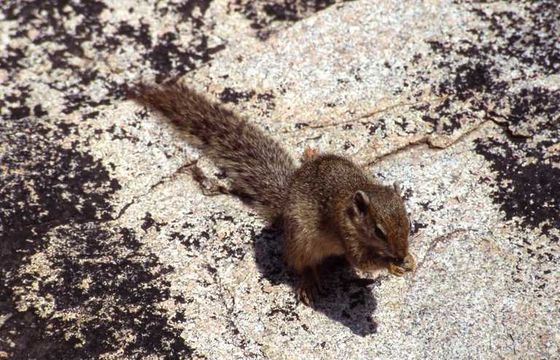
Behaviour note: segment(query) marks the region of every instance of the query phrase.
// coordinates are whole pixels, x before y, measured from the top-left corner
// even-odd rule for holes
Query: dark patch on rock
[[[29,284],[28,273],[18,277],[18,271],[29,256],[45,249],[49,245],[45,235],[55,227],[70,223],[80,223],[92,221],[104,221],[110,219],[111,207],[109,203],[110,196],[121,187],[117,182],[110,178],[105,168],[88,154],[78,150],[78,143],[69,148],[62,148],[55,142],[64,138],[64,132],[57,128],[47,128],[30,118],[2,123],[2,143],[8,144],[8,148],[2,155],[2,161],[7,166],[2,175],[3,186],[0,190],[1,227],[0,252],[2,256],[0,260],[2,312],[14,314],[2,328],[0,338],[13,340],[15,348],[5,350],[13,353],[15,358],[42,358],[34,355],[59,347],[71,346],[61,338],[56,340],[47,336],[46,325],[31,312],[18,313],[14,308],[13,302],[17,299],[12,292],[15,286],[25,286]]]
[[[418,204],[422,207],[424,211],[438,211],[443,209],[445,205],[441,204],[435,207],[434,204],[433,205],[432,201],[427,201],[425,202],[419,202]]]
[[[175,313],[175,314],[172,318],[173,321],[180,323],[184,323],[186,320],[185,314],[184,311],[179,311]]]
[[[31,286],[28,281],[38,281],[40,285],[37,295],[54,303],[56,312],[75,314],[77,319],[57,316],[42,318],[34,314],[32,310],[21,313],[16,312],[2,328],[3,338],[10,339],[15,343],[15,347],[7,350],[17,358],[46,358],[51,359],[70,358],[93,359],[108,352],[123,350],[126,356],[144,357],[156,355],[179,359],[191,356],[194,350],[186,344],[158,306],[160,302],[170,299],[169,284],[163,277],[172,269],[161,266],[155,255],[142,253],[141,246],[132,230],[124,228],[106,229],[103,224],[91,223],[78,224],[74,223],[54,229],[53,238],[65,239],[64,252],[45,253],[52,268],[56,270],[57,276],[53,277],[48,274],[35,274],[19,285],[26,289]],[[48,241],[36,237],[34,241],[41,242],[48,247]],[[10,279],[12,287],[22,279]],[[127,333],[135,334],[133,338],[123,337]]]
[[[300,321],[300,318],[297,312],[294,311],[294,309],[290,309],[275,307],[267,312],[266,316],[272,317],[276,315],[277,314],[281,314],[284,318],[285,320],[289,321],[293,321],[295,320]]]
[[[202,19],[199,17],[193,16],[195,8],[198,8],[199,12],[202,16],[205,14],[213,0],[189,0],[175,4],[177,13],[181,14],[183,22],[188,19],[194,22],[195,26],[200,27],[202,24]]]
[[[81,150],[78,142],[67,148],[57,144],[64,139],[70,128],[66,126],[46,127],[32,118],[2,124],[1,140],[9,146],[1,158],[8,168],[2,175],[3,186],[0,190],[0,225],[2,236],[0,240],[0,313],[12,315],[0,329],[0,338],[12,346],[3,348],[10,358],[19,359],[38,358],[59,359],[73,358],[94,359],[107,352],[123,349],[126,355],[143,357],[157,355],[173,358],[189,357],[194,351],[180,338],[180,332],[171,326],[158,304],[169,299],[169,284],[164,277],[171,269],[162,266],[155,255],[143,252],[134,232],[126,228],[108,229],[105,224],[112,219],[111,196],[120,189],[119,183],[110,177],[108,170],[89,154]],[[29,264],[31,256],[42,252],[49,266],[40,272],[26,272],[24,266]],[[52,303],[53,307],[47,314],[34,301]],[[121,342],[123,333],[132,333],[136,336],[127,342]],[[71,313],[82,319],[60,316],[51,316],[53,311],[59,314]],[[29,310],[16,311],[16,303],[25,303]],[[26,300],[21,299],[20,295],[31,296]],[[34,290],[31,284],[39,284]]]
[[[423,229],[428,227],[428,224],[423,223],[413,220],[411,220],[411,227],[410,232],[412,237],[413,236],[417,234]]]
[[[243,259],[246,253],[247,253],[246,249],[242,248],[243,247],[232,246],[228,244],[223,244],[221,247],[222,252],[226,255],[222,257],[218,257],[215,259],[219,260],[223,258],[239,260]]]
[[[220,100],[225,103],[232,103],[237,104],[241,101],[247,101],[255,95],[255,91],[252,90],[248,91],[237,91],[230,87],[226,87],[219,95]]]
[[[34,44],[39,45],[49,42],[56,43],[63,46],[52,59],[53,68],[63,68],[70,67],[67,58],[71,56],[83,56],[82,44],[86,41],[92,41],[94,35],[101,35],[103,31],[103,26],[99,20],[99,16],[106,6],[103,2],[95,0],[89,1],[76,1],[72,2],[62,1],[22,0],[24,1],[11,2],[1,9],[6,19],[18,21],[22,26],[32,28],[41,32],[41,35],[34,39]],[[79,19],[75,27],[71,30],[63,25],[70,18]],[[22,37],[26,35],[25,29],[15,36]]]
[[[200,241],[198,237],[193,235],[189,235],[186,239],[181,239],[180,241],[186,248],[191,250],[195,250],[199,249],[201,245]],[[205,239],[208,240],[208,238]]]
[[[0,69],[8,70],[12,70],[17,68],[21,68],[23,67],[19,62],[26,56],[23,50],[19,48],[14,48],[8,45],[0,56]]]
[[[168,32],[163,34],[156,44],[147,55],[147,57],[153,69],[157,71],[156,81],[160,82],[171,76],[180,76],[196,67],[195,62],[205,63],[209,61],[213,55],[225,48],[225,45],[218,45],[214,47],[210,47],[208,43],[208,36],[202,34],[191,43],[187,45],[186,49],[183,49],[174,32]]]
[[[256,32],[258,38],[262,40],[267,40],[279,24],[292,23],[296,22],[317,12],[325,9],[335,4],[351,0],[266,0],[262,1],[242,0],[234,0],[230,8],[234,11],[243,14],[247,19],[251,21],[251,26]]]
[[[262,93],[258,93],[256,96],[258,101],[262,103],[264,105],[264,109],[263,110],[264,114],[268,114],[275,109],[276,105],[274,101],[275,97],[275,95],[271,92],[264,92]]]
[[[411,123],[407,118],[400,116],[395,121],[395,125],[399,126],[406,134],[414,134],[417,132],[413,129],[410,129],[409,126]]]
[[[362,123],[365,127],[366,125],[368,129],[368,133],[370,136],[375,135],[378,129],[385,133],[387,128],[386,121],[385,119],[381,118],[373,122],[370,121]]]
[[[128,37],[134,40],[137,44],[141,44],[146,49],[150,49],[152,46],[152,40],[150,34],[150,28],[148,24],[141,23],[138,29],[123,21],[120,23],[117,33],[124,36]]]
[[[257,94],[257,99],[263,101],[269,102],[272,101],[275,97],[273,93],[271,92],[263,92],[265,93],[261,93]]]
[[[406,201],[407,201],[411,199],[414,193],[412,189],[410,188],[406,188],[402,193],[402,198]]]
[[[132,135],[123,127],[117,127],[115,123],[108,128],[107,127],[106,132],[111,134],[111,139],[114,140],[126,140],[133,144],[135,144],[139,142],[141,140],[137,137]]]
[[[471,29],[471,33],[475,35],[476,39],[462,39],[454,42],[444,41],[429,41],[432,51],[441,56],[435,66],[448,70],[450,77],[433,87],[433,92],[446,98],[444,102],[434,107],[431,112],[424,115],[423,119],[434,125],[435,132],[450,133],[464,126],[464,122],[476,117],[477,112],[488,110],[488,104],[492,103],[503,106],[501,99],[507,97],[510,84],[502,79],[502,59],[517,59],[523,65],[514,69],[521,73],[521,79],[530,79],[532,75],[557,73],[560,69],[560,50],[557,45],[559,36],[558,21],[560,17],[560,9],[555,1],[545,1],[523,4],[523,11],[518,13],[513,11],[492,12],[485,8],[484,2],[465,5],[482,20],[488,24],[484,32],[479,29]],[[468,108],[457,104],[466,102],[469,104]],[[455,108],[464,108],[460,112]],[[453,61],[448,59],[459,59]]]
[[[482,45],[483,50],[491,56],[499,55],[516,59],[528,66],[535,66],[545,73],[550,74],[560,72],[560,49],[557,44],[560,33],[558,19],[560,19],[560,8],[556,0],[542,0],[540,1],[523,3],[523,13],[517,13],[513,11],[499,11],[491,12],[484,9],[484,7],[473,6],[471,11],[475,13],[483,20],[490,24],[484,37],[491,38],[495,37],[503,40],[490,46]],[[465,48],[460,53],[468,56],[482,47],[476,44],[471,44]],[[478,32],[479,38],[481,38],[480,32]],[[481,1],[477,3],[485,4]]]
[[[62,134],[62,135],[66,136],[70,135],[73,131],[76,133],[78,132],[78,127],[74,124],[61,122],[57,122],[56,124],[57,128],[61,130]]]
[[[532,121],[530,131],[534,134],[544,135],[545,139],[540,141],[533,141],[521,138],[511,138],[507,141],[496,139],[478,140],[476,150],[492,163],[491,167],[496,173],[496,189],[493,195],[508,219],[519,218],[521,226],[527,226],[536,229],[540,228],[544,233],[550,236],[550,228],[560,228],[560,170],[554,165],[560,163],[560,155],[554,148],[560,138],[560,119],[558,113],[558,99],[560,95],[558,91],[552,92],[541,88],[523,89],[518,96],[513,97],[512,115],[508,119],[514,130],[525,122]],[[533,121],[536,117],[540,117],[543,122]],[[531,157],[537,161],[530,161]]]
[[[99,114],[101,112],[97,111],[92,111],[88,113],[87,113],[82,116],[82,119],[87,120],[96,118]]]
[[[554,165],[560,161],[560,156],[555,148],[560,138],[560,91],[537,86],[527,87],[520,90],[512,90],[511,81],[530,81],[536,76],[560,72],[560,49],[558,45],[560,9],[556,1],[524,2],[521,10],[493,11],[483,1],[464,4],[485,23],[487,28],[482,31],[478,28],[468,31],[475,37],[453,41],[431,41],[430,45],[437,58],[436,66],[449,72],[449,76],[433,87],[433,92],[447,99],[426,112],[422,119],[434,126],[434,131],[440,133],[450,133],[464,126],[467,122],[482,116],[492,119],[501,126],[507,137],[477,140],[476,151],[487,159],[496,173],[496,184],[492,196],[508,220],[517,219],[520,226],[536,229],[548,236],[552,236],[551,229],[560,227],[559,170]],[[520,75],[517,79],[506,81],[507,70],[516,70]],[[510,64],[513,58],[521,64],[513,69],[508,69],[505,64]]]
[[[9,89],[0,94],[0,111],[2,111],[5,107],[8,113],[5,117],[11,120],[19,120],[27,117],[31,115],[31,110],[27,103],[28,98],[30,94],[29,86],[25,85],[21,86],[17,86],[13,89]]]
[[[452,87],[448,86],[449,90],[453,89],[459,100],[464,101],[469,98],[470,93],[484,91],[488,90],[492,88],[494,77],[491,75],[499,75],[496,70],[485,64],[479,63],[468,63],[458,66],[455,70],[455,76]],[[491,70],[495,72],[495,74],[491,74]]]
[[[65,114],[70,114],[84,107],[84,106],[95,107],[102,105],[108,105],[112,102],[110,98],[106,98],[96,101],[93,100],[90,96],[83,93],[71,93],[64,96],[65,101],[63,110],[61,111]]]
[[[44,117],[42,116],[48,115],[48,112],[44,110],[41,104],[37,104],[39,105],[35,105],[33,109],[33,113],[35,117]]]
[[[3,142],[11,145],[3,155],[3,161],[7,166],[7,171],[3,175],[4,185],[0,191],[0,208],[3,209],[2,225],[6,230],[4,238],[16,241],[24,230],[46,223],[62,224],[71,219],[91,220],[96,219],[109,219],[111,208],[108,200],[111,195],[121,188],[118,182],[110,177],[108,172],[100,162],[94,160],[90,154],[80,151],[76,142],[72,148],[63,148],[56,144],[56,139],[63,139],[65,135],[62,129],[48,128],[29,119],[11,122],[3,125]],[[85,190],[86,183],[97,191]]]
[[[535,87],[531,88],[525,88],[510,98],[511,108],[510,114],[507,119],[507,124],[511,131],[525,130],[529,136],[544,132],[552,135],[551,140],[558,140],[559,138],[554,135],[560,136],[560,131],[559,127],[560,119],[560,90],[551,90],[540,87]]]
[[[494,65],[489,65],[490,60],[470,60],[459,65],[453,66],[449,64],[443,66],[448,67],[451,74],[447,79],[438,84],[434,91],[439,95],[445,97],[445,100],[423,115],[422,119],[434,126],[434,130],[438,133],[449,134],[463,127],[466,121],[470,119],[476,118],[475,114],[485,108],[484,101],[494,94],[503,93],[507,87],[507,83],[497,79],[499,71],[495,69]],[[469,102],[470,107],[458,106],[459,102],[460,103]]]
[[[143,218],[144,221],[141,227],[144,232],[146,232],[155,225],[155,228],[158,233],[160,231],[162,226],[166,225],[168,223],[162,222],[158,222],[153,218],[151,213],[150,212],[146,212],[144,219]]]
[[[28,117],[31,113],[29,107],[25,106],[19,106],[17,107],[13,107],[9,108],[10,112],[9,119],[12,120],[17,120]]]
[[[3,349],[12,358],[95,358],[107,352],[123,349],[126,355],[143,357],[157,355],[173,358],[186,358],[194,352],[180,337],[180,331],[172,328],[165,315],[158,307],[159,302],[169,299],[169,283],[163,277],[172,269],[163,267],[155,255],[143,253],[134,231],[124,228],[107,229],[104,224],[112,219],[111,196],[120,189],[119,183],[110,177],[108,170],[76,143],[67,148],[58,145],[70,132],[74,125],[59,122],[53,127],[47,127],[32,117],[2,124],[1,141],[9,146],[2,156],[2,162],[7,165],[7,170],[1,174],[3,186],[0,190],[1,262],[0,313],[12,315],[0,329],[0,338],[14,345]],[[22,301],[21,294],[53,303],[56,314],[74,313],[84,321],[58,316],[43,316],[32,300],[25,300],[29,310],[17,312],[15,304]],[[41,252],[47,258],[49,266],[57,274],[25,272],[24,265],[29,264],[31,256]],[[120,341],[123,333],[132,333],[136,336],[125,344]],[[32,290],[32,283],[38,284],[38,289]],[[35,108],[35,113],[42,113],[42,108]],[[12,96],[11,101],[19,101],[17,96]]]
[[[98,53],[95,57],[104,58],[103,53],[111,53],[120,48],[138,45],[139,57],[126,64],[126,68],[145,68],[146,64],[156,71],[156,80],[160,81],[166,77],[182,75],[203,63],[208,62],[215,53],[225,48],[222,44],[208,45],[208,35],[213,25],[206,25],[202,19],[211,1],[186,1],[169,5],[168,10],[181,14],[184,22],[190,22],[192,26],[192,41],[185,45],[175,37],[179,31],[164,34],[158,39],[152,36],[150,27],[144,23],[133,26],[116,17],[101,22],[102,11],[113,11],[101,0],[88,1],[24,0],[10,3],[0,9],[7,20],[17,21],[19,26],[18,31],[14,34],[10,34],[12,39],[25,38],[31,32],[40,33],[31,40],[35,45],[44,49],[44,53],[34,54],[51,67],[46,70],[47,76],[56,71],[47,85],[51,88],[61,92],[65,100],[63,111],[67,115],[86,107],[94,107],[107,104],[113,99],[122,99],[126,92],[126,85],[120,71],[100,72],[96,62],[86,56],[93,50]],[[7,51],[0,55],[0,67],[9,71],[8,76],[12,78],[25,67],[21,60],[28,56],[32,49],[28,46],[14,47],[8,44]],[[93,82],[105,88],[106,97],[93,100],[90,89]],[[23,108],[16,108],[13,112],[13,119],[25,117],[27,111]],[[112,34],[106,30],[113,25],[117,29]],[[199,31],[203,27],[208,31]],[[69,22],[74,26],[66,26]]]

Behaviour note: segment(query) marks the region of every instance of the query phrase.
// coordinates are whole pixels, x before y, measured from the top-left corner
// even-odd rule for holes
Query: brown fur
[[[280,220],[284,230],[284,255],[286,263],[302,277],[299,294],[304,302],[311,303],[319,280],[317,266],[327,257],[334,255],[344,255],[353,266],[366,270],[385,267],[397,276],[413,268],[413,260],[408,252],[409,221],[402,198],[396,189],[378,183],[362,169],[346,158],[334,155],[306,154],[302,166],[297,169],[288,154],[278,143],[255,126],[179,83],[163,86],[140,86],[136,92],[136,101],[158,110],[194,140],[197,145],[220,166],[233,181],[233,193],[250,198],[254,207],[270,220]]]
[[[231,112],[209,101],[202,95],[179,83],[166,86],[154,86],[140,85],[134,92],[136,101],[158,110],[182,131],[191,137],[195,145],[202,149],[218,166],[224,169],[233,182],[231,191],[246,200],[266,218],[273,220],[281,214],[284,198],[284,192],[295,169],[294,161],[279,144],[253,125],[238,117]]]

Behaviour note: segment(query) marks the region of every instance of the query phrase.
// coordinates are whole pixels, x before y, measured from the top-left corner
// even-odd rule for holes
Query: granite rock
[[[560,10],[555,2],[378,1],[178,0],[137,2],[12,0],[0,6],[0,359],[87,358],[127,359],[146,358],[241,359],[422,358],[557,358],[560,342],[560,184]],[[352,157],[383,182],[401,181],[413,225],[410,245],[419,262],[417,272],[398,279],[385,273],[359,274],[335,260],[325,265],[329,293],[312,309],[296,302],[293,290],[295,279],[281,264],[281,235],[233,196],[206,196],[192,169],[222,182],[223,174],[158,115],[126,99],[127,86],[140,79],[159,82],[176,76],[256,123],[286,145],[296,159],[309,147]]]

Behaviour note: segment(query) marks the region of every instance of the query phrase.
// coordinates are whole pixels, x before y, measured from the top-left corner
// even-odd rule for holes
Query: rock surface
[[[448,358],[555,358],[560,351],[560,46],[560,9],[554,0],[533,2],[385,1],[176,0],[136,2],[20,0],[0,5],[0,359],[177,358],[215,359]],[[280,139],[297,159],[307,146],[351,156],[386,183],[401,180],[413,222],[412,247],[419,264],[417,272],[400,279],[380,274],[357,274],[338,264],[329,264],[329,292],[313,310],[295,302],[292,276],[281,266],[281,237],[232,196],[205,197],[190,171],[196,167],[212,178],[221,174],[157,115],[123,98],[127,84],[140,78],[160,81],[174,75],[215,97]]]

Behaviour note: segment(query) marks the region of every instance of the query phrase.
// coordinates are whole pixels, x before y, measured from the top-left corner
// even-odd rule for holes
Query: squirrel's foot
[[[319,152],[317,149],[309,147],[306,147],[303,154],[302,159],[303,162],[308,161],[314,160],[315,158],[319,156]]]
[[[416,268],[416,262],[415,257],[409,254],[405,258],[401,264],[390,263],[388,266],[388,271],[392,274],[396,276],[403,276],[406,272],[410,272],[415,270]]]
[[[410,254],[406,256],[403,262],[402,267],[408,271],[415,271],[417,267],[417,265],[415,257],[412,255]]]
[[[300,284],[297,290],[297,294],[298,300],[307,306],[314,307],[314,302],[316,295],[316,289],[311,287]]]
[[[228,194],[232,191],[215,179],[208,178],[199,167],[195,165],[192,167],[191,172],[193,179],[199,183],[199,186],[202,192],[206,196],[215,196],[219,195]]]
[[[404,275],[407,271],[406,269],[400,266],[393,263],[390,263],[388,266],[388,270],[392,275],[399,276],[399,277]]]
[[[215,183],[211,184],[207,187],[202,187],[201,185],[201,190],[204,196],[214,196],[228,194],[231,192],[226,187],[219,184],[213,184]]]
[[[318,294],[323,291],[322,287],[319,282],[316,270],[310,268],[305,270],[302,276],[296,292],[299,301],[308,306],[313,307]]]

